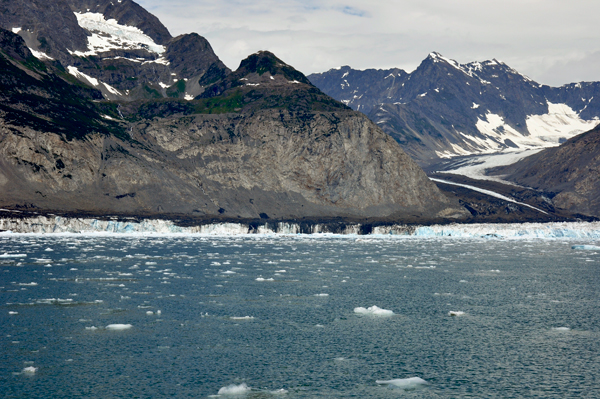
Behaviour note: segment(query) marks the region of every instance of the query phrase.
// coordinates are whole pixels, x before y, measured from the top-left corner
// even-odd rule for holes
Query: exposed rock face
[[[35,55],[43,59],[51,58],[59,61],[77,79],[100,90],[107,99],[128,101],[146,98],[192,98],[203,92],[204,87],[225,77],[231,71],[218,59],[207,40],[196,34],[188,34],[172,38],[166,27],[154,16],[131,0],[114,1],[108,0],[36,0],[23,2],[19,0],[5,0],[2,4],[3,9],[0,15],[0,27],[15,31],[25,39],[28,47],[35,51]]]
[[[94,102],[99,92],[70,84],[53,72],[53,68],[32,58],[21,38],[3,30],[3,42],[13,44],[12,48],[0,52],[3,86],[1,92],[4,113],[0,117],[0,206],[41,210],[55,210],[99,214],[114,213],[134,215],[181,215],[203,219],[220,218],[236,219],[369,218],[416,221],[463,217],[467,212],[446,198],[394,141],[364,116],[327,97],[308,82],[304,76],[266,51],[245,59],[239,70],[209,87],[206,95],[193,101],[167,100],[131,103],[119,107],[109,102]],[[11,89],[11,81],[22,85]]]
[[[600,126],[590,131],[569,140],[559,147],[547,149],[511,165],[493,169],[488,173],[496,175],[503,175],[504,179],[537,189],[552,193],[555,206],[575,213],[600,217]]]
[[[416,70],[409,74],[399,69],[359,71],[346,67],[308,76],[312,82],[327,94],[355,109],[365,113],[387,133],[394,137],[409,154],[422,165],[427,165],[443,157],[503,151],[507,150],[553,146],[595,126],[600,115],[600,82],[572,84],[557,88],[540,85],[498,60],[460,64],[437,53],[431,53]]]

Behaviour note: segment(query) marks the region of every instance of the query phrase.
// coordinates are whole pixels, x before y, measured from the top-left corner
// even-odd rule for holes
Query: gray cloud
[[[206,1],[202,0],[137,0],[140,4],[157,16],[173,34],[196,32],[207,38],[217,54],[230,68],[235,69],[243,58],[257,50],[269,50],[304,73],[320,72],[345,64],[359,69],[399,67],[411,71],[432,51],[437,51],[462,63],[497,58],[542,84],[558,85],[581,80],[600,80],[600,34],[596,19],[600,12],[600,3],[587,0],[505,0],[501,2],[486,0],[379,0],[375,1],[353,0],[263,0],[259,1],[237,0]]]

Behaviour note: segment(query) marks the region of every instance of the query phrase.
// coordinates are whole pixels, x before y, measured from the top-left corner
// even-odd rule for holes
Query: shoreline
[[[298,222],[267,221],[257,222],[215,222],[192,226],[182,226],[171,220],[159,219],[136,219],[128,220],[121,218],[68,217],[55,215],[22,215],[18,217],[0,217],[0,235],[4,237],[25,234],[53,236],[58,235],[116,235],[120,236],[133,235],[223,236],[292,235],[316,236],[320,235],[359,236],[375,236],[427,238],[443,237],[456,238],[553,238],[600,240],[600,222],[581,221],[577,222],[553,222],[495,223],[454,223],[436,224],[370,223],[365,224],[339,221],[319,222],[302,221]]]

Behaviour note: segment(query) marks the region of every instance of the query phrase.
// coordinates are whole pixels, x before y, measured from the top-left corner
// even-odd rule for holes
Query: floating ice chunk
[[[570,248],[577,250],[587,250],[600,251],[600,246],[588,245],[574,245]]]
[[[243,383],[239,385],[232,384],[226,387],[223,387],[218,391],[218,395],[239,395],[244,394],[251,391],[251,388],[248,387],[247,384]]]
[[[16,315],[19,313],[15,311],[9,311],[8,314],[11,315]]]
[[[373,316],[386,317],[393,316],[394,312],[393,311],[380,308],[374,305],[374,306],[368,308],[360,307],[356,307],[353,312],[360,314]]]
[[[269,392],[274,395],[283,395],[288,393],[289,392],[285,389],[279,389],[277,390]]]
[[[146,314],[150,316],[155,314],[154,313],[153,311],[152,311],[147,311]]]
[[[22,372],[28,374],[32,374],[36,373],[38,369],[37,367],[29,366],[27,367],[25,367]]]
[[[221,273],[224,274],[236,274],[236,272],[234,271],[228,270],[224,272]]]
[[[98,329],[97,327],[93,326],[89,327],[85,327],[86,330],[90,331],[94,331]]]
[[[0,258],[16,258],[27,257],[27,255],[25,254],[9,254],[5,252],[4,254],[0,255]]]
[[[555,327],[553,328],[552,329],[552,330],[562,332],[567,332],[571,330],[569,327]]]
[[[53,249],[48,247],[48,248],[45,249],[45,251],[49,252],[53,252],[54,250]]]
[[[461,311],[449,311],[448,314],[450,316],[457,317],[464,316],[465,314],[465,312]]]
[[[286,270],[278,270],[276,271],[274,272],[276,273],[286,273]]]
[[[106,328],[108,330],[125,330],[129,329],[133,327],[131,324],[109,324],[111,325],[107,325]]]
[[[381,380],[377,380],[376,383],[379,384],[387,384],[391,388],[397,388],[401,389],[405,391],[412,391],[417,389],[422,388],[429,383],[423,379],[419,377],[412,377],[410,378],[403,379]]]
[[[161,310],[157,310],[156,313],[156,314],[160,316],[162,314]]]
[[[327,297],[330,295],[326,293],[321,293],[319,294],[315,294],[316,297]]]
[[[274,281],[274,279],[272,278],[264,279],[266,278],[259,277],[255,279],[257,280],[255,281]]]
[[[252,316],[246,316],[242,317],[229,317],[233,320],[252,320],[255,318]]]

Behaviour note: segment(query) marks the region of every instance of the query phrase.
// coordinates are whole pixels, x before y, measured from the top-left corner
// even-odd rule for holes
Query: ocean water
[[[75,236],[5,235],[0,238],[0,396],[4,398],[199,398],[207,397],[282,398],[600,398],[600,251],[572,249],[591,242],[550,239],[531,240],[315,236]]]

